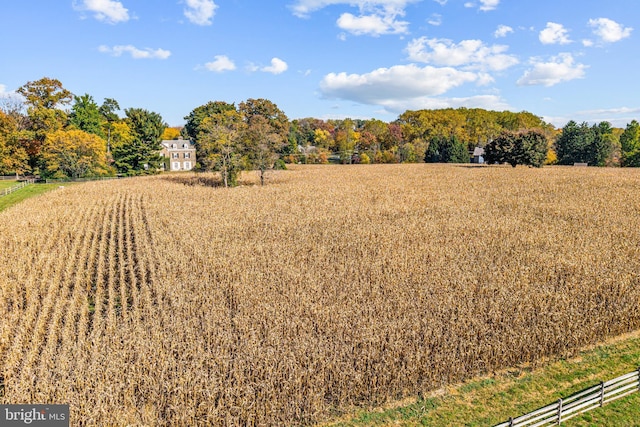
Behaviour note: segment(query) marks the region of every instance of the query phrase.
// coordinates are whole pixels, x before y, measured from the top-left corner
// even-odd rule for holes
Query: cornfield
[[[0,403],[70,403],[72,425],[307,425],[326,420],[355,405],[373,405],[431,390],[461,379],[520,363],[536,363],[548,356],[567,356],[581,347],[640,327],[640,173],[632,169],[471,167],[424,165],[297,166],[272,176],[267,186],[247,185],[229,189],[200,185],[214,179],[205,175],[173,175],[75,185],[27,201],[0,214]]]

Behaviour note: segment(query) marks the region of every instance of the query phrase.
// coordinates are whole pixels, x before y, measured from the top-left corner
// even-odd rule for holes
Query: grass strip
[[[0,190],[3,190],[7,188],[10,188],[17,185],[18,183],[17,181],[13,180],[0,180]]]
[[[517,367],[435,391],[425,397],[406,400],[384,408],[357,411],[334,422],[325,424],[326,427],[392,426],[491,426],[532,411],[591,386],[614,378],[637,369],[640,362],[640,331],[581,351],[576,357],[566,360],[548,361],[536,368],[525,366]],[[563,423],[566,427],[583,426],[640,426],[640,393],[636,393]]]
[[[0,196],[0,211],[2,211],[21,202],[26,199],[32,197],[42,194],[59,187],[59,184],[30,184],[25,187],[5,196]]]

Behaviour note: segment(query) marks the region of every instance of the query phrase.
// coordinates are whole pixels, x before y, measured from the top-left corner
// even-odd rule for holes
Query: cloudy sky
[[[0,6],[0,96],[6,96],[25,83],[45,77],[57,78],[76,95],[91,94],[100,105],[104,98],[115,98],[123,108],[140,107],[159,113],[170,126],[182,125],[188,112],[209,101],[240,102],[249,98],[266,98],[276,103],[290,118],[378,118],[390,122],[407,109],[474,107],[498,110],[529,111],[560,127],[570,120],[593,122],[607,120],[619,127],[640,116],[640,92],[638,88],[640,16],[637,0],[152,0],[4,0]]]

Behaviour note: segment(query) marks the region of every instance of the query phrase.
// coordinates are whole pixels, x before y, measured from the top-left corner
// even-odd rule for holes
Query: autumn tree
[[[184,138],[193,141],[196,151],[197,161],[201,168],[208,169],[209,165],[204,164],[202,160],[206,158],[209,153],[204,149],[199,138],[202,130],[201,126],[204,120],[215,116],[226,111],[236,111],[236,105],[221,101],[211,101],[203,105],[197,107],[184,117],[186,121],[185,125],[180,132]]]
[[[624,131],[620,136],[621,152],[622,157],[621,160],[621,165],[628,167],[640,167],[640,125],[637,120],[632,120],[626,127]]]
[[[260,172],[261,184],[264,184],[265,174],[267,170],[273,169],[275,163],[279,156],[285,154],[283,150],[287,145],[290,132],[290,125],[289,120],[285,113],[277,107],[275,103],[265,99],[250,99],[240,103],[238,111],[242,116],[245,123],[244,148],[250,166]]]
[[[256,116],[246,125],[245,136],[245,151],[252,167],[259,171],[261,185],[264,185],[266,175],[267,171],[272,170],[279,157],[278,152],[285,143],[282,138],[270,124],[267,118],[260,116]]]
[[[180,138],[181,136],[181,127],[167,127],[164,131],[161,137],[162,140],[176,140]]]
[[[29,167],[28,163],[29,157],[22,143],[22,136],[25,132],[20,130],[18,121],[15,116],[8,114],[0,110],[0,174],[14,174],[19,175],[29,171]]]
[[[73,96],[71,92],[64,88],[59,80],[46,77],[36,81],[29,82],[17,89],[17,92],[25,98],[27,105],[31,108],[35,108],[54,109],[61,105],[66,105],[72,102]]]
[[[75,129],[73,130],[60,130],[47,135],[43,147],[43,171],[46,176],[78,178],[99,175],[105,175],[110,172],[107,165],[106,150],[106,142],[99,136]]]
[[[29,82],[17,89],[17,93],[24,97],[27,108],[28,123],[23,134],[23,145],[29,157],[29,167],[33,170],[37,170],[41,160],[40,155],[41,148],[47,134],[63,129],[67,122],[67,114],[59,108],[69,104],[73,98],[73,94],[62,86],[59,80],[46,77],[36,81]]]
[[[236,110],[232,109],[219,112],[204,118],[198,127],[199,131],[197,136],[201,149],[201,156],[199,160],[204,170],[215,170],[220,172],[223,185],[227,187],[236,185],[238,176],[244,165],[243,155],[244,147],[242,141],[246,126],[243,116]]]

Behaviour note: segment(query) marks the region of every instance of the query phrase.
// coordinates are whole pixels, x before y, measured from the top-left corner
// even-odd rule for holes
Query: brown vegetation
[[[462,378],[549,355],[568,355],[578,347],[640,327],[640,289],[640,177],[635,170],[576,168],[516,169],[415,164],[366,166],[297,166],[272,178],[279,184],[228,189],[183,184],[160,177],[82,184],[30,200],[0,215],[0,403],[70,403],[73,425],[274,425],[312,423],[351,405],[375,404],[438,387]]]

